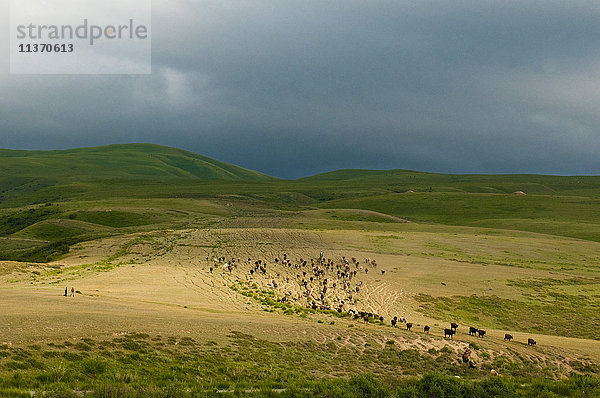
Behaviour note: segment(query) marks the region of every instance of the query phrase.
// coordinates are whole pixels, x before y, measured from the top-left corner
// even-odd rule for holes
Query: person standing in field
[[[71,294],[69,295],[74,297],[74,292],[75,294],[74,287],[72,287],[71,290]]]
[[[68,293],[68,289],[66,286],[65,289],[64,296],[67,297]]]

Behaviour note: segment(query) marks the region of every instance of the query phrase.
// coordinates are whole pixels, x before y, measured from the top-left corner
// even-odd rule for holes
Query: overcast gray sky
[[[16,149],[54,149],[134,142],[149,142],[178,147],[280,177],[292,178],[342,168],[401,168],[454,173],[515,173],[600,174],[600,3],[596,0],[415,1],[313,0],[154,0],[152,17],[153,75],[144,76],[35,76],[9,75],[9,56],[0,57],[0,147]],[[0,0],[0,26],[8,26],[8,0]],[[8,33],[3,29],[0,51],[8,56]]]

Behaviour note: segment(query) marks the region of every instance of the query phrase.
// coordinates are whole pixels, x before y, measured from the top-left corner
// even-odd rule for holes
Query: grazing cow
[[[444,334],[445,334],[444,338],[448,337],[453,338],[453,336],[456,332],[455,330],[446,328],[445,330],[444,328]]]
[[[478,332],[479,337],[482,338],[485,336],[486,332],[485,330],[479,329]]]
[[[381,270],[381,274],[384,275],[386,271],[385,270]]]
[[[462,359],[463,363],[469,363],[469,362],[471,359],[471,350],[470,348],[466,348],[462,355]]]
[[[511,334],[505,334],[504,340],[512,341],[513,337]]]
[[[424,326],[424,332],[429,333],[430,329],[430,326]]]
[[[532,346],[535,345],[536,345],[536,341],[533,339],[532,338],[528,338],[528,345]]]
[[[456,323],[452,322],[451,325],[451,330],[452,328],[455,332],[456,330],[457,329],[459,325]]]
[[[410,331],[413,325],[411,324],[413,323],[408,323],[406,324],[407,330],[408,330]]]
[[[469,368],[472,369],[476,369],[476,363],[472,360],[470,360],[469,363]]]
[[[379,317],[380,322],[383,322],[384,321],[384,317],[382,316]]]
[[[477,334],[478,330],[478,328],[472,327],[470,327],[469,330],[469,335],[473,335]]]
[[[391,320],[391,325],[392,327],[396,327],[397,322],[397,318],[396,320],[395,318]]]

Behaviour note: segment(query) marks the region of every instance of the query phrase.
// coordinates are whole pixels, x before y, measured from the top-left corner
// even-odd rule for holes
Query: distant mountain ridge
[[[487,193],[511,193],[520,191],[537,194],[555,194],[560,192],[565,193],[590,195],[597,196],[597,191],[600,187],[600,176],[565,176],[534,174],[445,174],[398,169],[390,170],[343,169],[303,178],[299,180],[308,183],[344,183],[371,186],[395,186],[399,189],[421,191],[454,192]]]
[[[239,181],[262,181],[273,180],[274,177],[180,149],[151,144],[119,144],[107,146],[49,151],[29,151],[0,149],[0,174],[5,177],[66,178],[76,178],[84,180],[88,178],[116,178],[135,179],[168,178],[200,180]]]

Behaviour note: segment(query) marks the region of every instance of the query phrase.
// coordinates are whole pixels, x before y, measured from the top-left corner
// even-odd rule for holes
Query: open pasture
[[[309,380],[369,373],[389,381],[438,370],[472,379],[482,378],[492,370],[510,376],[561,378],[574,371],[596,371],[600,358],[600,341],[588,330],[598,330],[598,320],[587,313],[600,303],[600,282],[585,265],[593,261],[597,243],[518,232],[487,233],[483,230],[445,227],[436,233],[409,223],[398,223],[393,231],[313,230],[289,228],[245,228],[239,227],[139,232],[85,242],[73,246],[67,256],[47,264],[18,265],[3,262],[0,332],[8,354],[17,348],[31,352],[30,358],[19,362],[7,355],[0,363],[7,370],[34,358],[39,368],[21,370],[27,374],[42,374],[55,366],[100,361],[100,367],[119,367],[132,361],[143,368],[149,365],[121,346],[132,340],[147,362],[147,353],[188,356],[192,362],[220,353],[241,375],[231,378],[230,367],[209,383],[194,384],[198,388],[227,390],[242,386],[252,386],[246,366],[260,373],[256,380],[278,389],[294,380]],[[273,261],[285,254],[294,261],[319,257],[320,250],[328,258],[376,259],[378,265],[354,280],[363,282],[355,304],[344,308],[344,314],[307,308],[308,301],[301,297],[301,285],[295,280],[298,272]],[[344,315],[351,308],[383,315],[384,321],[365,322]],[[250,275],[247,258],[264,260],[271,275]],[[477,369],[472,371],[460,363],[460,355],[470,347]],[[231,272],[213,259],[220,257],[244,259]],[[454,339],[443,339],[444,329],[452,320],[460,324]],[[266,360],[289,378],[288,383],[261,368]],[[91,390],[97,377],[82,376],[71,383]],[[554,296],[568,298],[586,296],[586,306],[567,305]],[[472,337],[466,333],[471,325],[487,330],[485,338]],[[389,323],[394,315],[414,324],[410,332],[402,322],[393,329]],[[522,313],[541,300],[548,306],[542,313]],[[149,381],[137,374],[132,381],[113,380],[125,386]],[[65,286],[76,286],[76,297],[61,297]],[[288,368],[296,354],[304,358],[299,368]],[[168,344],[177,346],[185,342],[185,353],[175,354]],[[565,251],[572,254],[568,268],[560,265]],[[277,298],[293,297],[289,306],[281,306]],[[516,340],[505,343],[503,333],[511,333]],[[539,342],[535,347],[527,346],[527,337]],[[566,318],[569,328],[556,328]],[[201,367],[217,366],[206,359]],[[423,326],[430,325],[431,333],[423,333]],[[41,351],[26,348],[39,346]]]
[[[580,391],[597,391],[600,359],[600,221],[597,178],[530,176],[450,176],[404,171],[372,172],[352,170],[287,182],[215,162],[205,166],[204,160],[172,149],[164,174],[152,179],[140,172],[164,162],[159,149],[143,147],[138,171],[111,180],[67,173],[62,180],[32,171],[4,182],[0,208],[0,391],[3,396],[31,396],[30,392],[59,396],[131,396],[250,395],[313,396],[328,391],[335,396],[362,396],[361,390],[375,396],[427,396],[437,389],[456,395],[487,396],[542,395],[582,396]],[[119,147],[99,150],[98,160],[118,155]],[[40,160],[59,168],[61,152]],[[229,176],[230,181],[203,179],[204,174]],[[471,327],[486,331],[483,337],[468,334]],[[24,170],[37,163],[28,157],[21,165]],[[451,323],[459,324],[454,335],[448,333]],[[517,189],[529,190],[528,195],[512,195]],[[62,295],[74,287],[74,298]],[[114,159],[115,168],[125,160]]]

